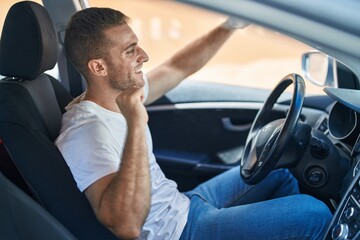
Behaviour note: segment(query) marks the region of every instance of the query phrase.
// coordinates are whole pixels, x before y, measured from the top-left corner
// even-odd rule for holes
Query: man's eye
[[[135,51],[135,49],[132,49],[128,51],[127,54],[133,54]]]

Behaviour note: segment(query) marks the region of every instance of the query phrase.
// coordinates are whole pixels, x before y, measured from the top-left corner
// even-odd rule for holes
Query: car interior
[[[167,177],[177,181],[180,191],[185,191],[218,174],[240,164],[242,168],[241,176],[250,184],[258,182],[273,168],[288,167],[299,181],[302,192],[312,195],[325,202],[335,214],[325,239],[359,239],[360,233],[360,189],[359,185],[360,173],[360,148],[359,129],[355,126],[360,110],[357,105],[354,89],[359,89],[359,79],[342,63],[333,61],[337,79],[347,79],[337,82],[336,88],[325,88],[326,96],[304,96],[303,81],[300,75],[290,74],[282,80],[269,97],[266,90],[258,89],[254,92],[245,87],[236,87],[211,83],[205,86],[197,82],[184,83],[147,107],[150,128],[153,134],[154,150],[157,161]],[[98,221],[85,195],[79,191],[69,169],[54,142],[60,129],[62,115],[65,111],[65,107],[80,91],[70,91],[57,79],[45,72],[54,67],[58,60],[58,42],[61,37],[46,9],[40,4],[29,1],[22,1],[13,5],[6,16],[0,42],[0,75],[4,77],[0,81],[0,239],[118,239]],[[255,167],[256,163],[246,160],[252,131],[267,127],[268,123],[287,118],[290,123],[280,144],[278,161],[270,165]],[[320,53],[312,52],[304,56],[304,62]],[[290,84],[294,84],[294,93],[283,92]],[[68,62],[71,74],[79,75]],[[285,124],[280,120],[274,129]],[[349,127],[340,127],[345,121]],[[83,85],[77,81],[77,87]],[[261,151],[267,147],[263,144]]]

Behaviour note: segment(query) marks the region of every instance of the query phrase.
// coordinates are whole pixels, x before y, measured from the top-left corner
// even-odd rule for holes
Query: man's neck
[[[121,112],[117,105],[115,101],[117,95],[116,95],[113,93],[102,93],[104,92],[97,90],[95,93],[93,90],[89,89],[87,89],[82,100],[92,101],[93,102],[106,109],[111,111],[120,113]]]

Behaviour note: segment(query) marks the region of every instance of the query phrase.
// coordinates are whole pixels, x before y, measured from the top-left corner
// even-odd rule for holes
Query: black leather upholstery
[[[43,73],[54,66],[57,58],[56,34],[52,23],[45,9],[40,5],[34,2],[24,1],[16,4],[10,9],[6,18],[1,38],[0,51],[0,74],[8,77],[0,81],[0,136],[12,160],[28,185],[34,197],[45,209],[68,229],[77,239],[118,239],[97,220],[84,194],[79,191],[73,178],[61,154],[53,142],[59,132],[61,117],[64,107],[72,98],[57,80]]]
[[[45,239],[60,240],[75,239],[75,237],[55,219],[51,215],[32,199],[13,184],[0,173],[0,239],[9,239],[13,240],[30,239]]]
[[[49,16],[41,5],[30,2],[21,2],[12,6],[7,15],[4,23],[0,46],[0,71],[3,76],[15,76],[24,79],[33,79],[45,71],[53,68],[57,61],[57,41],[56,32]],[[21,26],[19,26],[19,22],[21,22]]]
[[[0,44],[0,74],[9,77],[5,81],[11,82],[27,89],[33,100],[41,116],[44,128],[51,140],[55,139],[59,133],[61,121],[61,116],[67,103],[72,99],[71,95],[65,90],[57,80],[43,73],[53,68],[57,61],[57,35],[53,24],[48,14],[42,6],[33,2],[27,1],[14,4],[10,9],[6,17],[3,28]],[[53,89],[56,88],[56,93]]]

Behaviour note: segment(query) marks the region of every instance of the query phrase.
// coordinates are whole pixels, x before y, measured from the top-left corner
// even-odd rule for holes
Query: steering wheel
[[[266,177],[274,167],[283,153],[293,133],[298,121],[301,112],[305,94],[305,83],[302,77],[296,74],[289,74],[282,79],[271,93],[262,107],[258,112],[252,125],[247,138],[245,148],[240,163],[240,174],[245,183],[250,184],[256,184]],[[285,119],[279,119],[269,123],[271,115],[274,105],[279,97],[292,82],[294,84],[294,88],[289,110]]]

